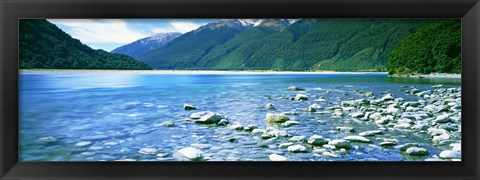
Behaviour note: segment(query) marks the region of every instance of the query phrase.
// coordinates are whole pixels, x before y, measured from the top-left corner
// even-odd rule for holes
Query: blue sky
[[[210,22],[214,21],[214,19],[48,19],[48,21],[56,25],[65,32],[69,34],[74,38],[78,39],[83,43],[94,49],[102,49],[108,51],[110,51],[117,47],[127,44],[139,39],[150,36],[154,34],[166,32],[178,32],[185,33],[198,28],[199,27]]]

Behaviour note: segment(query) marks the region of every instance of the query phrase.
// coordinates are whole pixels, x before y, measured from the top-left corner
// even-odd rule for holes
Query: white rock
[[[231,124],[233,125],[229,126],[230,129],[237,130],[243,130],[244,128],[241,124],[235,123],[237,124]]]
[[[262,129],[254,129],[253,131],[252,129],[252,134],[255,135],[260,135],[264,133],[265,131]]]
[[[283,143],[278,146],[280,148],[286,148],[295,144],[291,142],[285,142],[287,143]]]
[[[442,151],[439,155],[440,158],[445,159],[461,159],[461,153],[459,152],[454,151],[450,150],[446,150]]]
[[[387,101],[394,100],[394,98],[392,94],[387,94],[383,96],[382,99],[382,100]]]
[[[285,126],[297,125],[301,123],[297,122],[299,121],[289,120],[284,123],[282,124]]]
[[[461,152],[461,143],[453,143],[455,144],[450,144],[450,147],[452,147],[452,151],[459,152]]]
[[[286,89],[288,90],[297,91],[301,91],[306,90],[304,88],[295,86],[291,86]]]
[[[427,149],[419,147],[411,147],[407,149],[406,148],[406,152],[408,155],[415,156],[424,156],[428,155],[428,153]]]
[[[356,142],[369,143],[370,141],[370,140],[362,136],[347,136],[342,139],[344,139],[352,142]]]
[[[353,113],[352,112],[351,117],[356,118],[362,118],[364,115],[364,113],[360,112],[355,112],[357,113]]]
[[[437,116],[435,120],[436,123],[445,123],[450,122],[450,115],[446,114],[442,114],[444,115]]]
[[[308,138],[307,143],[314,145],[320,145],[327,144],[328,142],[328,140],[327,140],[321,136],[320,135],[316,135],[316,134]]]
[[[217,113],[212,112],[208,111],[203,111],[201,112],[193,113],[190,117],[190,118],[195,120],[196,123],[205,124],[213,124],[217,123],[221,120],[225,118],[224,116]]]
[[[193,161],[197,160],[201,160],[203,157],[203,152],[199,150],[192,147],[185,147],[187,148],[183,148],[177,151],[177,154],[181,156],[182,157],[186,158]]]
[[[277,154],[271,154],[270,156],[269,154],[269,159],[272,161],[286,161],[287,159],[287,158]]]
[[[293,146],[289,146],[287,149],[288,151],[293,152],[306,152],[307,150],[307,148],[301,145],[291,145]]]
[[[396,142],[387,141],[379,143],[380,146],[392,146],[396,145]]]
[[[308,100],[308,96],[304,94],[297,94],[294,99],[298,101],[303,100]]]

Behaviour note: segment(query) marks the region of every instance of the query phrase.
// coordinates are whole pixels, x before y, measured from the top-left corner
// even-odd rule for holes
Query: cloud
[[[93,20],[89,19],[49,19],[49,21],[57,25],[61,25],[68,28],[68,33],[73,37],[80,40],[84,43],[94,43],[98,44],[107,43],[111,44],[113,43],[124,44],[129,43],[134,41],[148,36],[149,35],[128,28],[127,24],[124,20],[112,19]]]
[[[159,28],[154,28],[153,27],[152,32],[157,33],[173,32],[177,32],[184,33],[189,32],[198,28],[205,24],[198,24],[188,21],[181,21],[175,20],[169,22],[169,27]]]

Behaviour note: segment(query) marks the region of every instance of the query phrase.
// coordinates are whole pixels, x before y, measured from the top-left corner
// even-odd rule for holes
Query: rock
[[[381,118],[375,121],[375,123],[380,124],[388,124],[390,122],[390,118],[386,117],[381,117]]]
[[[415,156],[424,156],[428,155],[428,153],[427,149],[419,147],[410,147],[405,151],[408,155]]]
[[[338,140],[333,140],[328,142],[329,145],[336,146],[334,147],[341,149],[339,148],[350,149],[350,145],[349,141],[341,139],[336,139]]]
[[[372,114],[369,116],[369,120],[370,119],[375,121],[381,119],[379,118],[383,118],[382,117],[381,113],[376,112]]]
[[[237,124],[233,124],[228,127],[229,128],[235,130],[243,130],[244,128],[241,124],[235,123]]]
[[[380,130],[373,130],[371,131],[367,131],[359,133],[360,136],[371,136],[379,134],[382,134],[382,131]]]
[[[297,125],[301,123],[297,122],[299,121],[289,120],[284,123],[282,124],[285,126]]]
[[[441,143],[439,142],[444,141],[449,139],[452,137],[447,133],[443,134],[437,136],[434,136],[432,139],[432,141],[436,143]]]
[[[388,108],[386,112],[393,115],[400,115],[402,112],[403,111],[397,108],[391,107],[389,108]]]
[[[293,146],[289,146],[287,149],[288,151],[296,153],[301,152],[306,152],[307,150],[307,148],[301,145],[291,145]]]
[[[407,102],[403,103],[403,106],[406,106],[417,107],[421,105],[419,102],[411,101],[409,102]]]
[[[432,88],[439,89],[437,88],[442,88],[444,86],[441,84],[436,85],[432,86]]]
[[[57,139],[53,137],[49,136],[45,137],[42,137],[38,139],[40,142],[47,143],[52,143],[56,141]]]
[[[273,161],[283,161],[287,160],[287,158],[277,154],[270,154],[269,157],[270,160]]]
[[[313,101],[318,102],[326,102],[326,100],[321,98],[318,99]]]
[[[309,108],[303,110],[303,111],[308,112],[316,112],[316,109],[311,107],[307,107]]]
[[[461,143],[454,143],[449,145],[451,146],[449,147],[452,147],[452,151],[459,152],[461,152]]]
[[[219,126],[225,126],[229,124],[229,120],[227,119],[222,119],[216,124]]]
[[[184,110],[194,110],[198,109],[198,108],[190,104],[184,104],[183,106]]]
[[[269,135],[273,137],[286,137],[290,135],[286,132],[287,131],[277,129],[272,127],[269,127],[265,129],[265,134]]]
[[[308,100],[308,96],[304,94],[297,94],[294,99],[295,100],[299,101],[304,100]]]
[[[307,138],[304,136],[295,136],[291,137],[288,141],[293,142],[301,142],[305,140]]]
[[[333,116],[338,117],[339,117],[343,116],[343,112],[340,110],[336,109],[333,113]]]
[[[343,132],[354,132],[354,128],[352,127],[336,127],[337,130]]]
[[[185,158],[189,160],[194,161],[201,160],[203,157],[203,152],[199,150],[192,147],[185,147],[187,148],[183,148],[175,152],[175,154],[182,158]]]
[[[386,142],[382,142],[378,145],[383,146],[393,146],[397,144],[394,142],[388,141],[384,141]]]
[[[165,127],[173,127],[176,125],[172,122],[170,121],[166,121],[161,124],[161,125]]]
[[[204,124],[215,124],[219,122],[221,120],[226,118],[223,115],[216,113],[208,111],[201,111],[203,112],[199,112],[191,114],[190,118],[195,120],[195,123]]]
[[[266,117],[266,121],[269,123],[282,123],[288,120],[289,120],[289,118],[283,114],[277,114],[267,113]]]
[[[275,110],[275,108],[272,103],[269,103],[265,105],[265,108],[268,110]]]
[[[392,94],[388,94],[384,95],[381,99],[384,101],[389,101],[394,100],[394,98]]]
[[[416,120],[416,117],[412,115],[407,114],[403,114],[399,117],[413,120]]]
[[[328,152],[328,150],[324,148],[320,148],[322,149],[315,149],[311,152],[318,154],[321,154],[325,152]]]
[[[446,150],[442,151],[439,155],[440,158],[445,159],[461,159],[461,153],[459,152],[454,151],[450,150]]]
[[[395,125],[392,127],[399,129],[407,129],[411,127],[411,124],[407,123],[400,123]]]
[[[286,148],[295,144],[291,142],[285,142],[287,143],[283,143],[278,146],[280,148]]]
[[[362,136],[347,136],[342,139],[344,139],[352,142],[356,142],[369,143],[370,141],[370,140]]]
[[[407,143],[405,144],[404,144],[396,146],[394,147],[402,151],[406,151],[408,148],[413,147],[418,147],[421,145],[417,143]]]
[[[328,140],[319,135],[315,135],[317,134],[310,136],[307,141],[307,143],[314,145],[323,145],[328,143]]]
[[[340,105],[343,107],[355,107],[355,101],[351,100],[353,101],[342,101]]]
[[[287,88],[287,90],[296,91],[301,91],[306,90],[304,88],[295,86],[291,86]]]
[[[138,151],[140,154],[150,155],[153,154],[156,154],[157,150],[156,148],[143,148]]]
[[[89,145],[93,143],[89,141],[81,141],[77,143],[76,142],[75,146],[80,147],[88,146]]]
[[[419,89],[413,88],[415,89],[410,90],[411,95],[412,94],[415,94],[421,92]]]
[[[355,112],[357,113],[353,113],[352,112],[351,117],[356,118],[362,118],[364,115],[364,113],[360,112]]]
[[[450,115],[448,114],[442,114],[444,115],[437,116],[435,120],[436,123],[445,123],[450,122]]]
[[[255,129],[253,130],[252,131],[252,135],[260,135],[264,133],[265,131],[262,129]]]
[[[253,131],[253,130],[258,128],[256,125],[250,124],[244,127],[245,132],[246,131]]]

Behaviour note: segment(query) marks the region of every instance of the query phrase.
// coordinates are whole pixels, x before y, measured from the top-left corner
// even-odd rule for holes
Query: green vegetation
[[[134,69],[138,70],[151,69],[149,65],[134,59],[126,55],[109,53],[102,50],[94,50],[83,44],[78,40],[73,38],[51,23],[43,19],[21,19],[19,28],[19,51],[20,69],[42,68],[49,69]]]
[[[189,38],[184,39],[180,42],[175,40],[182,38],[182,36],[170,42],[169,46],[177,48],[162,47],[144,54],[139,59],[150,64],[157,69],[205,69],[228,70],[264,70],[315,71],[322,70],[345,71],[384,71],[388,55],[396,43],[414,32],[420,27],[435,20],[367,19],[308,19],[300,20],[290,25],[281,19],[263,21],[259,26],[252,27],[228,37],[214,33],[212,29],[198,31]],[[223,37],[222,41],[210,41],[207,47],[204,42],[191,38],[195,36],[199,36],[212,39]]]
[[[424,74],[433,73],[461,73],[461,20],[442,20],[437,22],[430,24],[424,26],[417,31],[401,41],[397,44],[388,57],[388,62],[386,66],[389,74],[399,74],[420,73]]]

